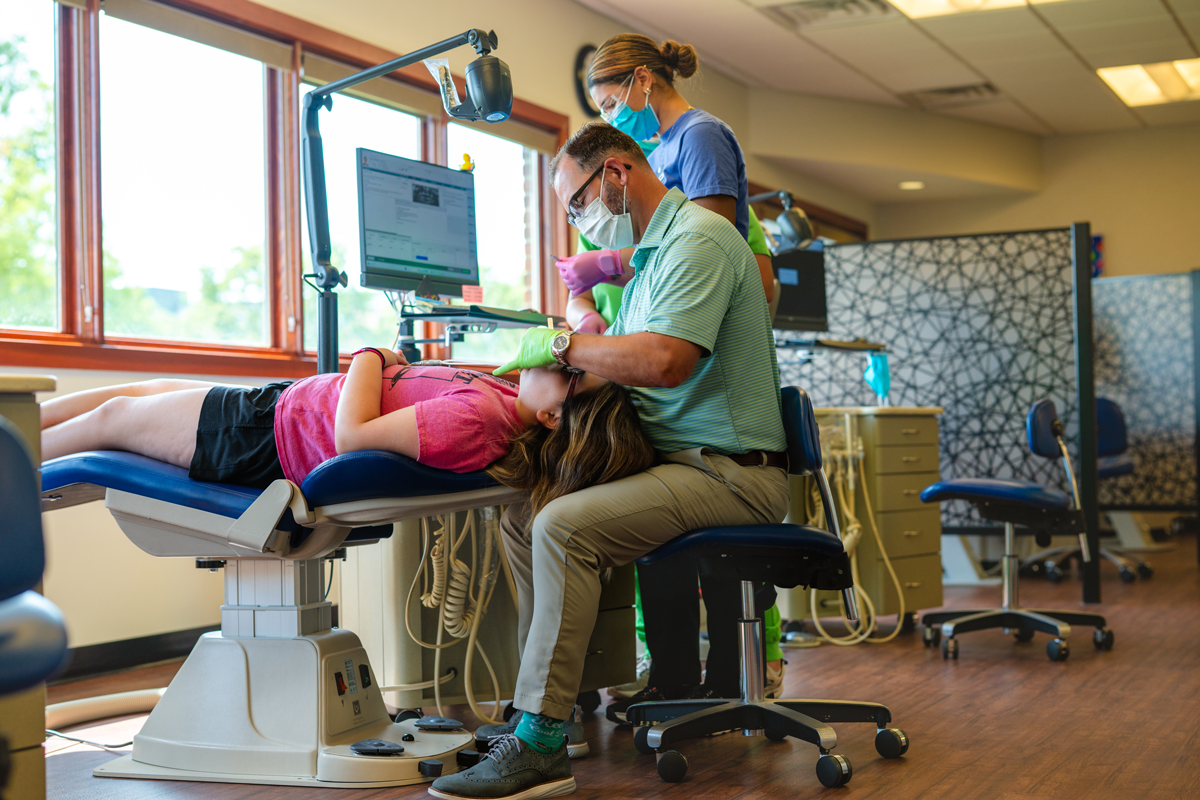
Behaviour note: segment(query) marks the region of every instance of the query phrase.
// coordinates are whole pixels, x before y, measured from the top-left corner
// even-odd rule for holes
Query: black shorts
[[[282,393],[293,382],[281,381],[256,388],[213,387],[203,401],[196,433],[196,449],[189,468],[189,477],[196,480],[234,484],[254,488],[265,488],[273,481],[284,477],[274,436],[275,406]]]

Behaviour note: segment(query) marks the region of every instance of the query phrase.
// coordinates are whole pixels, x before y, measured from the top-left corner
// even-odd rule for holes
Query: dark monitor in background
[[[426,277],[430,280],[429,291],[442,295],[462,297],[462,285],[479,285],[474,179],[471,173],[360,148],[356,150],[357,162],[362,287],[400,291],[416,289]]]
[[[824,251],[794,250],[773,257],[773,267],[780,284],[780,297],[773,328],[783,330],[806,331],[828,331],[824,260]]]

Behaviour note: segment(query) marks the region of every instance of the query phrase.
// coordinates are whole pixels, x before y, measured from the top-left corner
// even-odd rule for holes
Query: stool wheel
[[[1144,579],[1150,579],[1154,574],[1154,568],[1148,563],[1142,562],[1137,565],[1137,572],[1140,577]]]
[[[1028,629],[1018,629],[1014,634],[1016,641],[1022,643],[1026,643],[1030,641],[1034,638],[1035,631]]]
[[[583,713],[589,714],[595,712],[601,704],[601,696],[598,690],[594,690],[580,693],[577,697],[577,704],[580,706]]]
[[[764,732],[767,739],[774,741],[784,741],[787,737],[787,733],[775,729],[767,728]]]
[[[952,659],[957,661],[959,654],[959,642],[953,638],[948,638],[941,641],[941,646],[943,658],[947,660]]]
[[[882,757],[891,759],[903,756],[908,751],[909,743],[907,735],[901,730],[897,728],[887,728],[878,730],[875,740],[875,744],[877,751]]]
[[[1047,654],[1050,660],[1058,662],[1065,661],[1068,659],[1070,652],[1068,643],[1065,640],[1056,638],[1049,642],[1046,649]]]
[[[651,755],[656,752],[654,748],[650,747],[647,740],[648,734],[652,726],[640,726],[634,729],[634,745],[638,752],[645,755]]]
[[[1112,630],[1107,628],[1098,628],[1094,631],[1093,638],[1093,643],[1098,650],[1108,651],[1112,650],[1114,643],[1114,634]]]
[[[417,709],[405,709],[398,711],[394,718],[394,723],[400,723],[409,720],[414,720],[419,719],[425,716],[421,710]]]
[[[816,767],[817,776],[822,785],[829,788],[834,788],[842,786],[849,782],[852,776],[852,767],[848,759],[842,755],[825,754],[819,758]]]
[[[1058,583],[1063,580],[1064,574],[1060,567],[1052,562],[1047,561],[1045,567],[1045,576],[1051,583]]]
[[[680,752],[673,750],[669,750],[658,754],[657,767],[658,774],[663,781],[673,783],[681,782],[687,773],[688,765],[686,757]]]
[[[1131,583],[1135,581],[1137,577],[1137,573],[1127,567],[1121,567],[1119,573],[1120,580],[1124,583]]]
[[[923,643],[926,648],[937,646],[941,639],[941,631],[940,626],[926,625],[923,630]]]

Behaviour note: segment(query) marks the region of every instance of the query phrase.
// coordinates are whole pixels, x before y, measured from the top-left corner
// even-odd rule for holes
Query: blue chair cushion
[[[942,481],[928,487],[921,492],[920,499],[926,503],[935,503],[949,500],[984,501],[996,501],[1052,510],[1067,510],[1071,508],[1071,497],[1065,494],[1030,482],[995,479],[973,478]]]
[[[1111,400],[1098,396],[1096,400],[1097,418],[1096,422],[1098,455],[1102,457],[1120,455],[1128,450],[1127,428],[1124,416],[1120,406]]]
[[[121,451],[90,451],[61,457],[42,463],[42,493],[47,494],[74,484],[86,484],[110,488],[236,519],[257,499],[261,490],[227,484],[197,481],[188,477],[187,470],[137,454]],[[361,493],[352,491],[356,474],[368,481],[372,469],[378,469],[378,465],[368,461],[353,460],[349,457],[368,453],[356,453],[338,458],[348,459],[341,468],[326,473],[326,486],[317,485],[318,498],[308,493],[309,479],[302,488],[311,505],[318,506],[346,502],[340,498],[363,499]],[[347,541],[365,541],[391,536],[392,525],[358,527],[347,537]],[[295,522],[289,509],[278,524],[280,530],[293,533],[292,544],[297,546],[307,531]],[[374,496],[398,496],[393,493]]]
[[[1132,457],[1125,455],[1113,455],[1111,456],[1105,456],[1098,459],[1098,476],[1102,479],[1107,479],[1132,474],[1134,471],[1134,463]]]
[[[31,688],[53,676],[65,662],[67,653],[67,636],[61,612],[54,604],[36,592],[28,591],[0,603],[0,696],[18,692]]]
[[[1027,416],[1026,425],[1029,449],[1035,454],[1050,459],[1060,458],[1062,454],[1053,431],[1053,424],[1058,420],[1056,408],[1052,400],[1048,399],[1042,399],[1033,404]]]
[[[412,497],[460,492],[495,487],[499,484],[485,472],[456,473],[427,466],[407,457],[388,451],[360,451],[340,455],[319,465],[305,479],[301,488],[311,505],[320,506],[359,500],[392,497]]]
[[[5,418],[0,417],[0,505],[4,518],[3,532],[0,536],[4,547],[0,555],[0,601],[16,596],[36,586],[41,579],[45,564],[45,559],[36,476],[31,458],[15,426]]]
[[[852,584],[848,558],[839,537],[816,527],[780,523],[781,524],[712,527],[683,534],[638,559],[638,563],[647,565],[684,553],[696,556],[704,573],[731,579],[761,581],[787,588],[801,585],[824,589],[849,588]]]
[[[789,462],[789,473],[799,475],[815,474],[822,466],[819,430],[810,396],[803,390],[797,387],[782,387],[781,392],[781,405]]]

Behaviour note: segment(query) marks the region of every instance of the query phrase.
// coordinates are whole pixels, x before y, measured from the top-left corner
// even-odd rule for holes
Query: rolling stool
[[[1056,637],[1047,645],[1047,654],[1052,661],[1065,661],[1069,655],[1068,639],[1071,624],[1095,626],[1093,641],[1098,649],[1111,650],[1115,639],[1102,615],[1091,613],[1021,609],[1018,600],[1018,556],[1015,550],[1015,525],[1020,524],[1036,530],[1040,544],[1054,534],[1078,534],[1083,559],[1090,562],[1076,482],[1063,438],[1064,427],[1051,400],[1043,399],[1033,405],[1027,418],[1027,432],[1030,450],[1035,454],[1050,459],[1061,458],[1074,495],[1074,504],[1071,496],[1035,483],[996,479],[954,479],[933,484],[921,492],[921,501],[931,503],[958,499],[973,503],[983,518],[1005,523],[1005,552],[1002,562],[1002,607],[998,609],[933,612],[923,615],[924,642],[927,647],[936,645],[940,638],[943,658],[958,659],[958,634],[978,630],[1001,628],[1014,633],[1018,642],[1028,642],[1038,630]]]
[[[1135,466],[1131,457],[1126,454],[1128,447],[1127,429],[1123,413],[1116,403],[1106,398],[1097,398],[1098,464],[1098,478],[1102,481],[1134,473]],[[1068,546],[1039,551],[1025,558],[1022,563],[1022,569],[1043,568],[1047,579],[1057,583],[1064,578],[1064,570],[1071,560],[1083,556],[1078,546]],[[1101,547],[1100,555],[1118,568],[1121,581],[1129,584],[1139,577],[1147,579],[1153,576],[1153,567],[1137,554],[1125,550],[1118,546]]]
[[[669,748],[673,743],[733,729],[779,741],[790,735],[818,746],[820,753],[816,770],[820,782],[829,788],[844,785],[853,775],[848,758],[828,752],[836,746],[836,735],[829,723],[856,722],[876,724],[876,750],[885,757],[898,758],[908,750],[909,740],[901,730],[887,727],[892,715],[885,705],[865,702],[787,699],[765,700],[761,620],[755,617],[754,582],[764,581],[780,587],[810,586],[824,590],[841,590],[849,619],[857,618],[849,560],[839,536],[835,511],[822,467],[819,434],[810,399],[802,389],[784,387],[781,396],[791,474],[816,476],[826,517],[835,533],[808,526],[781,524],[716,527],[685,533],[637,560],[648,565],[688,549],[696,552],[702,572],[741,581],[743,617],[740,621],[741,671],[741,698],[652,702],[629,706],[627,719],[634,724],[656,723],[635,729],[635,747],[644,754],[657,753],[659,777],[668,782],[682,781],[688,768],[685,756]]]

